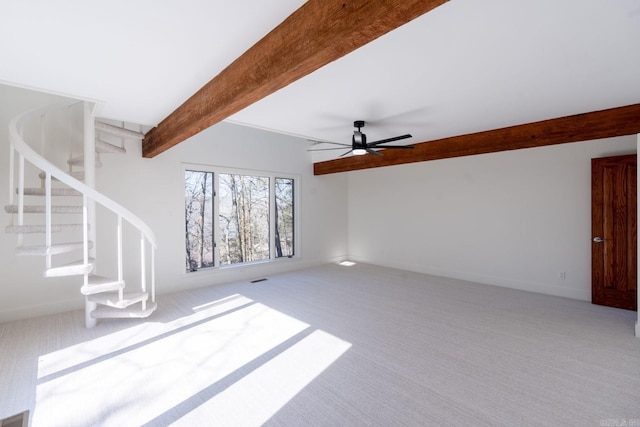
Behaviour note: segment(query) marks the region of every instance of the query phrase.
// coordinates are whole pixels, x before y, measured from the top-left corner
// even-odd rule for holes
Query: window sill
[[[291,261],[298,260],[301,258],[296,255],[289,257],[283,257],[272,259],[249,262],[226,265],[226,264],[215,267],[211,267],[189,272],[183,272],[182,277],[195,277],[212,274],[217,272],[237,270],[238,269],[247,270],[258,267]]]

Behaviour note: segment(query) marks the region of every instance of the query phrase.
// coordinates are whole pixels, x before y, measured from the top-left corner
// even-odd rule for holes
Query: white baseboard
[[[532,282],[509,278],[489,276],[472,272],[450,271],[436,268],[432,266],[406,264],[397,262],[378,262],[361,258],[356,256],[350,256],[349,259],[359,262],[377,265],[431,275],[450,278],[472,282],[538,293],[586,301],[591,301],[591,295],[590,290],[586,290],[571,288],[563,288]]]
[[[83,309],[84,307],[84,297],[78,292],[78,297],[73,299],[34,305],[8,310],[4,310],[0,311],[0,323],[2,323],[49,315],[76,310]]]

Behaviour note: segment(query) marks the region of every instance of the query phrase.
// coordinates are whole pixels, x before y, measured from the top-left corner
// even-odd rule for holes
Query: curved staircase
[[[73,104],[66,104],[47,107],[26,112],[12,119],[9,126],[10,148],[10,203],[4,210],[11,215],[11,224],[5,228],[5,232],[17,235],[16,255],[45,257],[44,277],[67,277],[71,280],[77,280],[80,293],[85,297],[85,322],[87,327],[94,326],[99,318],[148,317],[157,307],[155,300],[155,251],[157,247],[155,236],[146,224],[131,212],[95,189],[95,167],[101,167],[100,157],[104,154],[126,154],[124,140],[129,139],[143,139],[143,133],[95,120],[90,104],[84,102],[81,112],[83,125],[81,143],[82,153],[74,152],[74,136],[70,126]],[[66,108],[68,116],[67,136],[69,156],[63,169],[46,158],[48,137],[45,119]],[[140,290],[129,291],[124,279],[123,252],[123,221],[127,221],[139,234],[140,248]],[[117,237],[117,253],[106,259],[115,260],[117,273],[114,277],[99,276],[96,252],[96,229],[110,227]],[[96,224],[96,209],[106,209],[116,215],[115,224]],[[151,252],[150,263],[145,259],[148,248]],[[38,186],[27,186],[27,182],[41,184]],[[40,154],[32,147],[39,146]],[[88,157],[93,161],[84,162]]]

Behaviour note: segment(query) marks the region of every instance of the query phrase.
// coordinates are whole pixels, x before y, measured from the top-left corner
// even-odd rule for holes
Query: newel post
[[[84,158],[84,183],[91,188],[95,188],[95,158],[96,154],[95,147],[95,123],[94,110],[95,104],[84,101],[83,104],[83,144],[84,150],[83,154]],[[87,201],[87,206],[88,240],[93,242],[93,247],[89,249],[89,258],[93,258],[95,263],[97,259],[96,254],[97,241],[96,240],[96,218],[95,201],[89,198]],[[95,326],[97,321],[91,317],[91,312],[97,308],[97,304],[88,300],[85,296],[85,323],[87,328]],[[93,272],[98,267],[94,264]]]

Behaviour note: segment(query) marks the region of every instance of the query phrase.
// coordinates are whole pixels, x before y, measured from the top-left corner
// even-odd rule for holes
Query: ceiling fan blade
[[[412,149],[415,147],[411,145],[403,146],[390,146],[382,145],[380,146],[373,147],[379,149],[385,148],[383,149]]]
[[[412,135],[410,134],[406,134],[404,135],[398,136],[382,140],[375,141],[367,144],[369,146],[376,146],[384,143],[391,142],[408,138],[412,137]]]
[[[326,141],[312,140],[308,139],[308,141],[313,142],[312,146],[322,144],[329,144],[338,145],[342,146],[351,147],[351,144],[348,144],[338,143]]]
[[[340,157],[342,157],[352,152],[354,150],[352,149],[348,151],[339,156]]]
[[[382,154],[370,148],[366,148],[366,151],[369,153],[374,155],[378,157],[382,156]]]
[[[320,151],[337,150],[344,150],[344,148],[340,147],[336,147],[332,148],[327,148],[311,149],[306,150],[308,151]]]

